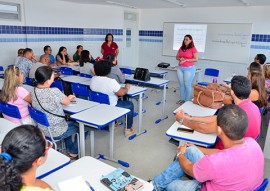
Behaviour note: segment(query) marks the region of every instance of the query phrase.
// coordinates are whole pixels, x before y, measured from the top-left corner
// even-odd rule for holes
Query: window
[[[0,19],[4,19],[17,20],[21,20],[21,11],[20,4],[13,3],[1,2],[0,3]]]

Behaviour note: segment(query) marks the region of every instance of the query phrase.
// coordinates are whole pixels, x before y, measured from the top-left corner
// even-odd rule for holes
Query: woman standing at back
[[[191,98],[192,86],[192,82],[194,78],[196,69],[194,64],[198,59],[198,54],[197,50],[194,45],[193,39],[191,35],[186,35],[183,40],[182,45],[178,51],[178,52],[175,59],[179,61],[177,72],[178,78],[180,85],[180,100],[176,103],[182,105],[185,101],[189,101]]]

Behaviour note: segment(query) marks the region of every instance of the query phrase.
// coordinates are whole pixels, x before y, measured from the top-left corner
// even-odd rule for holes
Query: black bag
[[[168,68],[170,65],[171,64],[167,63],[161,62],[163,63],[159,63],[157,66],[161,68]]]
[[[150,81],[150,73],[148,69],[144,68],[136,68],[135,71],[134,75],[134,79],[140,80],[143,81]]]

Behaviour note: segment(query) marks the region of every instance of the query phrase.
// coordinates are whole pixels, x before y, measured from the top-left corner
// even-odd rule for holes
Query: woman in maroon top
[[[114,39],[113,35],[110,33],[108,33],[105,38],[105,42],[102,44],[101,48],[101,52],[103,56],[103,59],[105,59],[108,54],[113,54],[116,59],[119,53],[118,45],[113,41]]]

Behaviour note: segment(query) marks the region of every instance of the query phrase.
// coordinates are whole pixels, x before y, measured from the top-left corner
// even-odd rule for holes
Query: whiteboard
[[[175,25],[185,25],[187,29],[189,25],[192,26],[190,30],[186,29],[185,30],[191,33],[194,29],[194,25],[200,27],[203,25],[207,25],[206,30],[205,49],[199,52],[199,59],[215,60],[227,62],[245,63],[249,63],[250,46],[251,40],[252,24],[248,23],[164,23],[163,34],[163,56],[176,56],[177,52],[175,47],[174,36]],[[195,46],[196,48],[196,39],[194,39]]]

